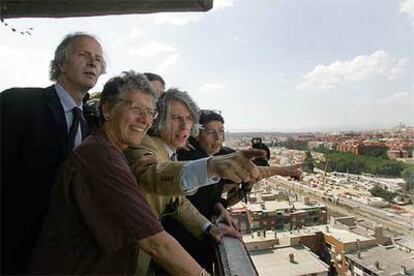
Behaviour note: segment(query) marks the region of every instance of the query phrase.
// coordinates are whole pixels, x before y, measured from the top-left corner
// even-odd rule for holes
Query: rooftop
[[[243,237],[243,242],[246,244],[252,242],[267,241],[276,239],[275,238],[275,231],[269,230],[265,231],[260,231],[260,237],[258,232],[257,232],[250,234],[244,234]],[[267,234],[263,235],[263,233],[264,232]]]
[[[308,250],[301,246],[289,247],[291,246],[282,248],[261,250],[250,252],[251,257],[260,276],[271,275],[309,275],[313,273],[328,273],[328,266],[324,263],[315,255]],[[289,255],[293,253],[293,261],[291,261]]]
[[[414,240],[410,239],[406,237],[401,238],[397,239],[394,240],[395,244],[405,247],[413,251],[414,251]]]
[[[346,254],[346,257],[374,272],[379,275],[401,275],[401,266],[404,266],[406,269],[406,275],[410,275],[414,274],[414,255],[402,251],[394,247],[377,246],[367,249],[361,251],[360,257],[358,257],[358,252],[355,252]],[[378,269],[375,264],[377,261],[379,269]]]
[[[242,208],[247,207],[249,211],[253,212],[270,211],[285,210],[289,210],[293,209],[294,206],[296,210],[304,210],[325,207],[325,205],[323,204],[318,203],[314,205],[307,205],[299,201],[297,201],[289,203],[290,202],[285,200],[281,201],[274,200],[272,201],[264,201],[264,210],[261,205],[262,204],[256,203],[247,205],[242,202],[240,202],[230,208],[235,211],[239,209],[244,209]]]
[[[335,239],[344,243],[348,243],[355,242],[358,240],[363,241],[372,240],[373,238],[357,234],[348,230],[339,229],[334,227],[331,225],[319,225],[310,227],[309,228],[314,231],[318,231],[322,232],[326,235],[329,235],[335,238]]]
[[[272,211],[288,209],[292,209],[293,207],[290,203],[289,205],[289,201],[265,201],[264,204],[266,210],[268,211]]]

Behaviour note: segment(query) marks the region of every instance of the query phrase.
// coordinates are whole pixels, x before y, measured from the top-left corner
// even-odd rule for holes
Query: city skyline
[[[400,124],[394,126],[388,127],[377,128],[355,129],[341,129],[329,130],[321,131],[323,130],[305,131],[232,131],[224,130],[227,132],[231,134],[251,134],[255,133],[268,134],[283,134],[287,135],[292,134],[309,133],[320,134],[327,134],[342,133],[353,132],[357,133],[362,132],[362,133],[367,132],[380,132],[398,128],[409,129],[413,129],[414,131],[414,126],[407,125],[402,122],[400,122]]]
[[[266,0],[262,1],[242,0],[214,0],[214,9],[205,13],[171,13],[55,19],[6,19],[7,26],[1,24],[0,67],[1,80],[0,90],[18,86],[49,86],[48,66],[56,46],[67,32],[81,31],[96,34],[102,43],[108,63],[108,71],[90,92],[100,91],[105,81],[125,70],[147,71],[161,73],[168,85],[188,91],[201,108],[221,110],[226,122],[226,129],[231,132],[310,132],[357,131],[397,127],[401,122],[413,127],[414,85],[414,0],[388,1],[384,0],[350,1],[334,1],[318,0],[304,1]],[[32,27],[31,35],[23,35],[11,31],[11,27],[22,31]]]

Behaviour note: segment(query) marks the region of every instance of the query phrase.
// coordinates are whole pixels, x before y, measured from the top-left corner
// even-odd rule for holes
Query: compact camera
[[[262,142],[262,138],[258,137],[255,137],[251,139],[252,147],[253,149],[257,149],[264,150],[266,153],[266,157],[264,158],[257,158],[253,160],[253,162],[255,165],[262,166],[269,166],[268,160],[270,159],[270,149]]]

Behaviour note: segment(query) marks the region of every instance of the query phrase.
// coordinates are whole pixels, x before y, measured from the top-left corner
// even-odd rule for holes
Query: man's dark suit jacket
[[[54,87],[53,86],[46,88],[14,88],[0,92],[1,151],[1,274],[10,274],[23,273],[42,225],[43,219],[49,204],[49,195],[58,167],[65,159],[69,151],[67,147],[67,126],[63,108]]]

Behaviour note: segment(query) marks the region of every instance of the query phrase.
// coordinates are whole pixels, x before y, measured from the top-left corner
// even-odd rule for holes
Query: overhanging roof
[[[191,11],[207,11],[211,9],[213,5],[213,0],[75,0],[71,1],[65,0],[0,0],[0,18],[39,17],[53,17],[57,18],[64,17],[94,16],[103,15],[113,15],[143,13],[166,12]]]

